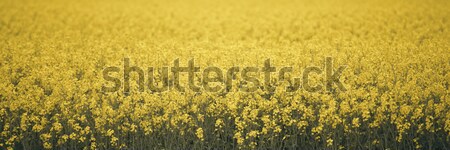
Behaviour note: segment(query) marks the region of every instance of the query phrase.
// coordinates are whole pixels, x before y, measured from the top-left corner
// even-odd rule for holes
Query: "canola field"
[[[0,0],[0,149],[450,149],[450,0],[370,0],[366,1],[350,0],[231,0],[227,1],[211,0],[59,0]],[[225,70],[233,66],[263,67],[268,58],[278,71],[282,66],[292,66],[293,70],[282,82],[274,72],[268,85],[258,87],[255,92],[242,92],[237,89],[248,85],[239,74],[232,77],[231,88],[223,88],[216,92],[170,90],[163,92],[155,92],[148,89],[140,90],[141,76],[135,72],[130,75],[130,88],[128,93],[122,85],[117,91],[106,92],[101,88],[115,84],[104,78],[105,67],[118,66],[120,71],[108,74],[124,83],[124,58],[129,58],[129,65],[142,67],[145,73],[145,81],[153,80],[161,84],[173,82],[172,74],[168,80],[160,79],[161,70],[154,76],[150,76],[147,67],[173,66],[173,62],[178,59],[181,66],[188,66],[188,61],[194,58],[196,67],[217,66]],[[294,77],[301,77],[303,70],[309,66],[324,68],[326,58],[332,58],[334,71],[341,65],[346,65],[339,78],[346,90],[333,85],[331,90],[306,91],[301,85],[295,92],[288,92],[283,89],[295,85]],[[325,83],[324,72],[311,74],[310,85],[319,85]],[[188,73],[180,73],[180,84],[188,85]],[[194,74],[195,84],[202,85],[201,72]],[[263,83],[264,74],[260,73],[254,76]]]

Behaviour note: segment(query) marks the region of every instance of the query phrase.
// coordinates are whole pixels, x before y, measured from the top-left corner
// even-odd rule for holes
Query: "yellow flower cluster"
[[[43,0],[37,1],[5,0],[0,2],[0,149],[239,149],[380,149],[450,149],[450,48],[450,2],[446,0],[389,1],[385,0],[358,1],[354,0],[331,1],[251,0],[194,0],[190,1],[172,0],[163,1],[143,0],[122,1],[118,0]],[[167,92],[138,91],[137,75],[131,75],[131,93],[124,93],[123,88],[115,92],[103,92],[101,87],[111,83],[103,79],[102,70],[109,66],[123,66],[123,58],[130,58],[132,65],[144,68],[170,66],[175,59],[179,58],[182,66],[187,66],[187,61],[194,58],[198,67],[217,66],[225,69],[234,66],[263,66],[263,61],[270,58],[274,66],[290,66],[294,68],[285,81],[271,80],[271,87],[277,89],[272,93],[262,89],[249,93],[236,91],[224,92],[180,92],[172,90]],[[309,92],[302,89],[288,93],[283,88],[293,84],[293,77],[300,76],[303,68],[310,66],[324,67],[324,59],[329,56],[333,58],[334,66],[347,65],[340,78],[347,90],[342,92],[335,87],[330,91]],[[319,75],[310,78],[310,84],[319,84],[326,79]],[[237,76],[233,81],[233,91],[241,86],[241,77]],[[187,83],[187,74],[181,73],[180,83]],[[123,72],[110,75],[123,80]],[[264,80],[262,74],[256,78]],[[201,74],[195,74],[197,80]]]

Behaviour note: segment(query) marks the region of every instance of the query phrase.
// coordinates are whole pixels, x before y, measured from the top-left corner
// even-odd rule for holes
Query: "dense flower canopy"
[[[228,149],[293,149],[301,147],[308,149],[407,149],[420,148],[441,149],[450,148],[450,100],[449,96],[450,66],[450,0],[430,0],[396,1],[378,0],[360,1],[344,0],[340,1],[240,0],[221,1],[215,0],[169,0],[165,1],[139,0],[122,1],[116,0],[1,0],[0,8],[0,149],[189,149],[207,149],[211,148]],[[226,68],[233,66],[262,66],[264,60],[270,58],[274,66],[293,66],[292,76],[300,75],[303,67],[312,66],[323,66],[325,57],[332,57],[335,65],[348,65],[340,77],[347,90],[310,92],[303,90],[285,92],[283,88],[291,84],[290,80],[282,81],[272,80],[275,92],[259,91],[248,93],[236,91],[224,92],[165,92],[137,91],[136,75],[131,75],[131,93],[125,94],[123,90],[107,93],[101,91],[102,86],[110,83],[103,79],[102,70],[109,66],[123,66],[123,58],[130,58],[132,66],[149,67],[170,66],[173,60],[180,59],[181,65],[186,66],[187,60],[194,58],[199,67],[215,66]],[[324,80],[322,76],[315,76],[311,82],[316,83]],[[241,86],[241,77],[236,77],[233,86]],[[182,74],[180,80],[184,83],[188,74]],[[112,75],[121,79],[124,74],[118,73]]]

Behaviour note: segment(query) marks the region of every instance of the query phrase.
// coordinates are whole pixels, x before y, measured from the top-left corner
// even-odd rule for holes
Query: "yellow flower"
[[[358,128],[360,126],[359,119],[360,118],[353,118],[352,123],[353,127]]]
[[[201,140],[202,142],[204,140],[203,129],[201,128],[199,128],[196,130],[196,134],[197,138]]]

